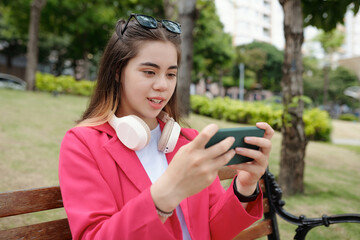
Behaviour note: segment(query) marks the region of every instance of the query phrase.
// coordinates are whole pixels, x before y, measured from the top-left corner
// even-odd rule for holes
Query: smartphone
[[[248,144],[244,142],[244,137],[248,136],[263,137],[265,132],[266,131],[257,127],[253,126],[254,127],[250,127],[228,128],[223,128],[219,129],[217,133],[212,137],[206,145],[205,148],[207,148],[217,143],[230,136],[231,136],[235,137],[235,141],[234,143],[230,148],[242,147],[247,148],[258,150],[260,148],[257,146]],[[251,161],[254,159],[236,154],[226,165],[231,165],[238,164]]]

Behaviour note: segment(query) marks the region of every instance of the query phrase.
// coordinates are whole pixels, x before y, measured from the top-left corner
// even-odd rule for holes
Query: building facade
[[[283,49],[285,45],[283,27],[283,15],[281,6],[277,0],[254,0],[250,1],[246,0],[215,0],[218,16],[219,14],[220,19],[224,25],[225,32],[230,33],[233,37],[233,45],[236,46],[253,42],[255,40],[269,43],[275,46],[279,49]]]

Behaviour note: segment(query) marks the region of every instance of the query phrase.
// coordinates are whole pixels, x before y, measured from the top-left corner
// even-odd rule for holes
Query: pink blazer
[[[109,124],[105,124],[94,127],[75,127],[67,132],[61,144],[59,167],[59,177],[62,195],[72,234],[74,239],[143,239],[182,239],[182,232],[176,212],[163,224],[158,217],[150,192],[151,182],[135,152],[125,147],[118,139],[114,130]],[[234,194],[232,186],[225,192],[218,178],[211,185],[199,193],[183,200],[180,205],[192,240],[203,239],[231,239],[262,216],[262,198],[260,194],[257,200],[248,204],[247,212]],[[169,163],[179,148],[189,142],[184,136],[180,136],[174,152],[165,155]],[[197,134],[196,130],[183,128],[182,133],[189,139],[193,139]],[[161,129],[165,125],[160,122]]]

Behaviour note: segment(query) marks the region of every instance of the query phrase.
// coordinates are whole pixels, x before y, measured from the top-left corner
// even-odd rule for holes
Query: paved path
[[[337,144],[347,145],[351,145],[360,146],[360,139],[332,139],[332,143]]]

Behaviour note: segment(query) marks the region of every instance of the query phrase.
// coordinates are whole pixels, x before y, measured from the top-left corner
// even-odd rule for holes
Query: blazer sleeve
[[[93,156],[85,137],[81,135],[80,131],[69,130],[66,134],[61,144],[59,160],[59,177],[61,190],[65,208],[68,218],[71,231],[74,239],[173,239],[174,237],[160,220],[156,212],[149,188],[142,192],[123,206],[118,206],[116,198],[99,170],[97,163]]]
[[[263,213],[262,192],[260,192],[256,200],[252,202],[249,202],[246,209],[244,209],[241,203],[235,194],[232,186],[234,178],[229,188],[225,191],[221,185],[218,177],[213,184],[209,187],[210,205],[210,223],[211,238],[214,239],[222,239],[220,240],[232,239],[240,232],[248,227],[261,218]]]
[[[220,182],[219,176],[208,188],[209,194],[209,220],[211,239],[217,239],[221,240],[232,239],[240,232],[248,227],[261,218],[263,213],[262,192],[260,192],[256,200],[252,202],[249,202],[246,209],[244,209],[241,203],[234,193],[232,185],[234,180],[234,178],[229,188],[225,191]],[[195,129],[184,129],[184,134],[190,142],[199,134]]]

